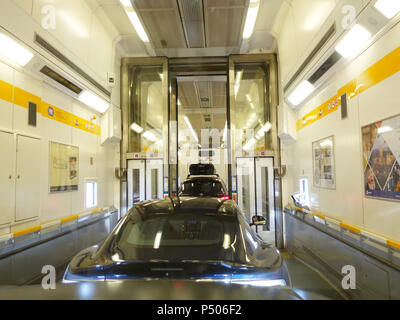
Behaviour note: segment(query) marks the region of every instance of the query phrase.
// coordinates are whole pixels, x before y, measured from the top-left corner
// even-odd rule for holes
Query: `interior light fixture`
[[[130,1],[128,0],[120,0],[121,3],[131,23],[135,29],[138,35],[143,42],[149,42],[149,39],[145,30],[139,18]]]
[[[398,0],[379,0],[375,3],[374,7],[386,17],[386,18],[390,19],[394,17],[400,10],[400,1]]]
[[[190,122],[190,121],[187,116],[184,116],[184,119],[192,134],[197,143],[199,142],[197,134],[193,128]]]
[[[288,98],[289,102],[295,106],[299,105],[302,102],[315,90],[315,88],[311,83],[306,80],[305,80],[290,94]]]
[[[355,26],[350,29],[350,30],[343,38],[338,44],[335,49],[337,52],[345,58],[353,57],[359,53],[364,48],[368,41],[372,36],[370,32],[360,25],[356,24]]]
[[[79,101],[83,102],[83,103],[101,113],[103,113],[107,111],[110,106],[110,104],[101,98],[87,90],[84,90],[79,97]]]
[[[243,72],[243,70],[236,72],[236,76],[234,88],[235,98],[237,95],[239,90],[240,84],[242,78]]]
[[[162,235],[162,232],[160,231],[158,232],[157,232],[153,246],[154,249],[159,249],[161,239]]]
[[[0,33],[0,55],[23,67],[34,57],[34,54],[21,45],[11,38],[4,34]]]
[[[143,128],[136,123],[134,123],[131,125],[131,129],[139,134],[143,132]]]
[[[155,142],[157,139],[157,138],[153,133],[149,131],[145,131],[143,134],[143,137],[151,141],[151,142]]]
[[[378,130],[378,134],[380,134],[393,131],[393,128],[389,126],[382,126],[384,127],[380,127]]]
[[[252,138],[243,146],[243,150],[247,151],[258,141],[254,138]]]
[[[253,33],[257,17],[259,8],[259,0],[250,0],[249,7],[247,13],[247,15],[244,29],[243,34],[243,39],[249,39]]]

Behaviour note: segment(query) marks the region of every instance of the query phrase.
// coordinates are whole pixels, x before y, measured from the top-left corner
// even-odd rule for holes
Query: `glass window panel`
[[[236,156],[240,156],[250,154],[255,151],[263,151],[270,148],[270,131],[271,133],[270,118],[268,84],[268,65],[261,63],[248,63],[244,64],[235,64],[235,70],[234,93],[235,100],[234,109],[234,116],[233,120],[235,125],[235,144]]]
[[[163,150],[163,138],[162,134],[163,124],[163,94],[162,83],[163,77],[162,65],[158,66],[132,66],[129,73],[130,77],[130,95],[129,122],[131,127],[129,134],[129,152],[148,152],[158,154],[162,154]]]

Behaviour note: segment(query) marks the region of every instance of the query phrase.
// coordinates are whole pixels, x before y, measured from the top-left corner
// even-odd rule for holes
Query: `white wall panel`
[[[11,130],[13,125],[13,108],[12,103],[0,99],[0,128],[4,129]],[[1,80],[8,83],[9,84],[13,83],[13,69],[6,65],[0,62],[0,80]]]
[[[284,205],[291,201],[290,194],[299,190],[299,178],[304,176],[309,177],[310,193],[314,207],[326,215],[367,229],[393,239],[400,239],[400,227],[399,202],[373,199],[364,197],[364,176],[363,172],[361,127],[396,115],[400,114],[399,104],[400,98],[400,74],[397,73],[363,92],[348,102],[348,118],[342,121],[340,110],[328,115],[297,132],[297,142],[289,145],[282,145],[282,162],[287,165],[287,175],[284,180],[283,189]],[[299,119],[335,95],[337,90],[395,49],[400,45],[400,24],[386,33],[380,39],[354,60],[342,66],[317,94],[296,112]],[[334,134],[335,144],[336,190],[313,188],[312,173],[312,142]],[[280,57],[281,69],[288,73],[293,72],[291,60]],[[285,38],[289,35],[284,35],[283,40],[279,40],[280,45],[285,44]],[[280,47],[280,52],[289,48]]]
[[[15,143],[15,139],[13,134],[0,131],[0,147],[2,151],[2,155],[0,158],[0,225],[13,222],[15,207]]]
[[[17,136],[17,163],[16,165],[17,169],[16,192],[16,205],[15,220],[19,221],[28,219],[38,217],[40,213],[40,196],[41,194],[39,185],[42,178],[41,171],[41,140],[23,136]]]

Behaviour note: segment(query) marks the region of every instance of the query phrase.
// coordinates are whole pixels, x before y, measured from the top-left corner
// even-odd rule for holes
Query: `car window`
[[[225,190],[223,186],[219,181],[208,180],[204,179],[206,180],[201,180],[187,181],[182,184],[180,191],[180,196],[209,196],[213,197],[222,196],[226,194]]]
[[[113,245],[114,251],[119,253],[122,259],[127,260],[139,259],[142,260],[161,259],[192,260],[223,260],[234,261],[231,245],[234,241],[236,237],[236,221],[234,216],[207,214],[198,215],[179,213],[172,214],[156,214],[146,219],[128,219],[120,231],[116,241]]]

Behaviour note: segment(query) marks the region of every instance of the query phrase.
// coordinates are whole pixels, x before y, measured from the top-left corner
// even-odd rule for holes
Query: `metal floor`
[[[306,299],[325,299],[342,300],[345,298],[336,291],[324,278],[323,276],[306,265],[298,259],[287,252],[282,251],[282,255],[287,265],[292,282],[293,289],[305,292],[300,294]],[[65,265],[57,269],[57,282],[60,284],[66,267]],[[33,285],[37,285],[41,283],[40,279],[31,284]],[[310,295],[306,294],[310,292]]]
[[[287,265],[289,273],[291,278],[292,284],[293,289],[304,290],[305,292],[309,292],[328,299],[339,300],[343,300],[344,298],[334,287],[330,285],[326,279],[324,279],[323,275],[306,265],[297,258],[284,251],[280,251]],[[314,298],[318,299],[317,297]]]

